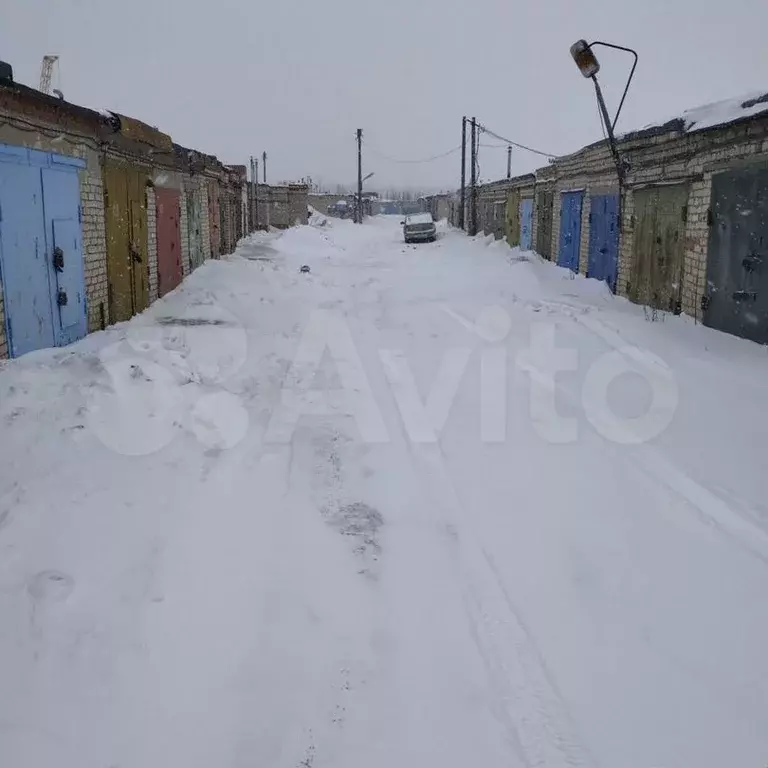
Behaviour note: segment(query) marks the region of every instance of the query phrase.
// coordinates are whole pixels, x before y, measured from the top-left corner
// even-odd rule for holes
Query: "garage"
[[[68,344],[86,335],[87,319],[80,198],[79,170],[85,167],[85,162],[78,159],[12,145],[0,144],[0,269],[4,297],[6,333],[12,358],[35,350]]]
[[[630,298],[633,302],[647,305],[658,310],[680,313],[681,309],[684,252],[685,248],[685,224],[687,216],[688,184],[669,184],[636,189],[634,193],[634,235],[633,260],[628,292]]]
[[[711,327],[764,344],[768,343],[768,167],[718,173],[712,178],[711,224],[707,270],[707,290],[704,299],[704,323]]]

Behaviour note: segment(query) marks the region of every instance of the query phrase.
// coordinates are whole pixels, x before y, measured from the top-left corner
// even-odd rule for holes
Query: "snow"
[[[685,132],[697,131],[722,125],[768,112],[768,94],[762,91],[745,94],[740,97],[732,98],[700,106],[686,110],[681,115],[645,127],[648,128],[659,127],[676,119],[682,119]]]
[[[587,280],[503,244],[445,229],[437,244],[404,246],[397,217],[376,217],[360,227],[344,220],[250,237],[232,258],[207,263],[144,314],[65,349],[38,352],[0,366],[0,763],[11,768],[301,767],[336,768],[411,766],[698,768],[763,765],[768,750],[768,483],[763,457],[768,420],[767,350],[669,315],[650,323],[644,311]]]

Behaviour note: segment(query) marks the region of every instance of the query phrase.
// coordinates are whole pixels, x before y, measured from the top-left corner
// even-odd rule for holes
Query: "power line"
[[[499,140],[516,147],[533,153],[542,156],[553,159],[557,157],[556,155],[544,152],[508,139],[494,132],[482,125],[478,125],[479,130]]]
[[[366,147],[370,153],[380,158],[394,163],[403,164],[415,164],[431,162],[448,156],[460,151],[461,147],[460,145],[440,154],[425,158],[419,159],[398,159],[384,154],[374,149],[366,142]]]

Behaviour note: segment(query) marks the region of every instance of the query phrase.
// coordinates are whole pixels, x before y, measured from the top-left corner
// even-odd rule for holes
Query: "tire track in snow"
[[[749,519],[735,510],[718,495],[696,481],[676,465],[666,452],[650,443],[646,442],[638,444],[632,456],[633,466],[639,468],[649,477],[675,493],[692,507],[703,524],[713,526],[736,546],[768,565],[768,531],[758,523]],[[648,370],[652,375],[660,363],[658,357],[627,341],[594,317],[575,317],[577,323],[602,340],[606,345],[620,353],[635,367]],[[568,392],[560,389],[576,408],[582,404]],[[631,439],[631,427],[627,426],[626,431]],[[621,456],[628,460],[622,452],[617,453]]]
[[[581,740],[571,714],[550,673],[536,643],[504,585],[492,559],[471,533],[463,506],[446,467],[439,446],[413,445],[409,443],[415,471],[428,493],[457,534],[460,562],[466,586],[464,600],[474,639],[487,671],[490,686],[496,698],[495,714],[505,727],[515,745],[521,759],[528,768],[550,768],[597,767],[598,762]]]

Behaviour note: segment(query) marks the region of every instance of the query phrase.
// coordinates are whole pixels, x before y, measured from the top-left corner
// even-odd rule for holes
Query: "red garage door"
[[[156,193],[157,219],[158,280],[158,288],[159,296],[163,296],[180,284],[182,277],[180,225],[180,195],[177,190],[157,188]]]

